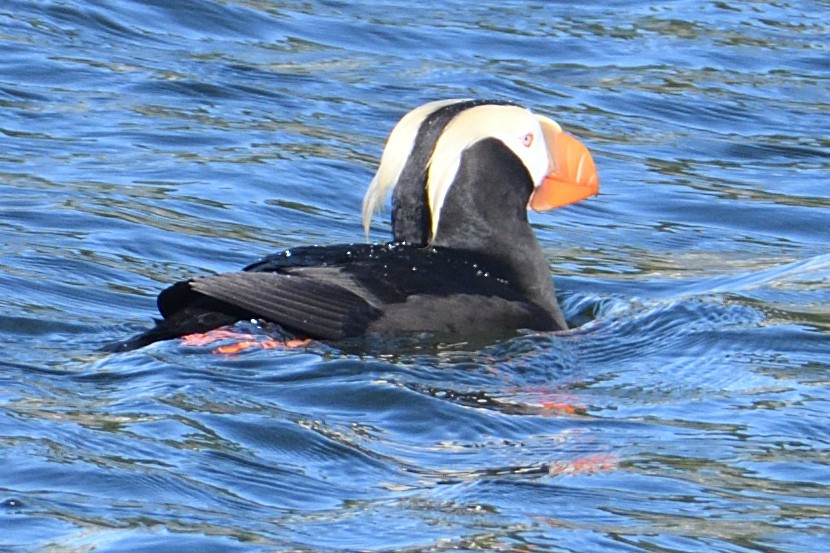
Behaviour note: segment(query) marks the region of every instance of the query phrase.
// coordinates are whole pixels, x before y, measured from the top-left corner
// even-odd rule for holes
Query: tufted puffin
[[[154,327],[112,348],[125,350],[250,319],[268,320],[299,336],[332,341],[372,337],[428,336],[441,341],[495,339],[508,337],[520,329],[547,331],[568,328],[556,300],[550,271],[527,217],[528,207],[540,212],[579,201],[597,193],[600,180],[588,149],[552,120],[510,102],[455,99],[430,102],[409,112],[393,128],[363,202],[363,223],[368,237],[371,218],[391,192],[393,241],[387,243],[297,247],[268,256],[236,272],[197,277],[171,285],[157,296],[161,317]]]

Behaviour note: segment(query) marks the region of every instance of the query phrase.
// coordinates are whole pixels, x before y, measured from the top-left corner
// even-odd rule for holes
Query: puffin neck
[[[500,245],[511,250],[531,239],[536,242],[527,218],[527,204],[533,189],[533,184],[526,168],[520,159],[498,139],[488,138],[475,143],[462,153],[457,174],[441,205],[432,207],[434,217],[439,216],[437,230],[431,244],[496,254],[509,253],[496,250]]]
[[[421,245],[427,245],[431,231],[431,217],[428,205],[426,186],[428,166],[437,141],[450,121],[463,111],[481,105],[514,105],[510,102],[495,100],[465,100],[439,108],[427,116],[420,126],[414,142],[412,150],[393,190],[391,219],[395,241]]]
[[[534,187],[527,169],[520,159],[499,140],[492,138],[479,141],[464,152],[456,178],[449,190],[441,207],[438,229],[431,242],[433,246],[463,250],[495,258],[509,267],[516,279],[515,284],[533,301],[550,312],[561,326],[565,325],[555,299],[550,270],[527,217],[527,204]]]

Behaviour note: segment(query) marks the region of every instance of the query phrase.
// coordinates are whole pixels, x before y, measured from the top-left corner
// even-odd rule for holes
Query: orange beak
[[[598,193],[599,189],[599,177],[590,152],[580,141],[561,130],[557,124],[550,120],[540,117],[551,163],[549,173],[533,193],[529,202],[529,207],[538,212],[560,207],[580,201]]]

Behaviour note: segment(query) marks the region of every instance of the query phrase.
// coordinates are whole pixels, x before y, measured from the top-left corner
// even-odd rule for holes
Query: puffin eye
[[[525,134],[521,139],[522,144],[526,147],[530,147],[533,143],[534,137],[533,132]]]

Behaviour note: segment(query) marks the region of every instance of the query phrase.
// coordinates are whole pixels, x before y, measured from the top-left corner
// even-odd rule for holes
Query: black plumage
[[[428,166],[437,141],[449,122],[462,111],[478,106],[487,105],[516,105],[510,102],[495,100],[465,100],[440,107],[425,117],[419,128],[411,151],[392,194],[391,221],[394,241],[425,245],[429,242],[432,221],[426,195]]]
[[[568,328],[556,301],[549,269],[527,218],[527,205],[537,186],[523,160],[502,141],[493,137],[477,139],[459,151],[457,170],[440,206],[440,216],[427,199],[427,168],[437,141],[449,122],[466,110],[479,105],[510,105],[500,102],[464,102],[447,105],[427,115],[421,123],[393,194],[393,224],[396,241],[385,244],[359,244],[299,247],[269,256],[237,272],[200,277],[174,284],[159,294],[158,307],[163,318],[151,329],[115,347],[126,350],[196,332],[202,332],[243,319],[262,319],[273,322],[299,336],[335,341],[358,337],[416,335],[426,333],[439,341],[507,337],[519,329],[556,330]]]

